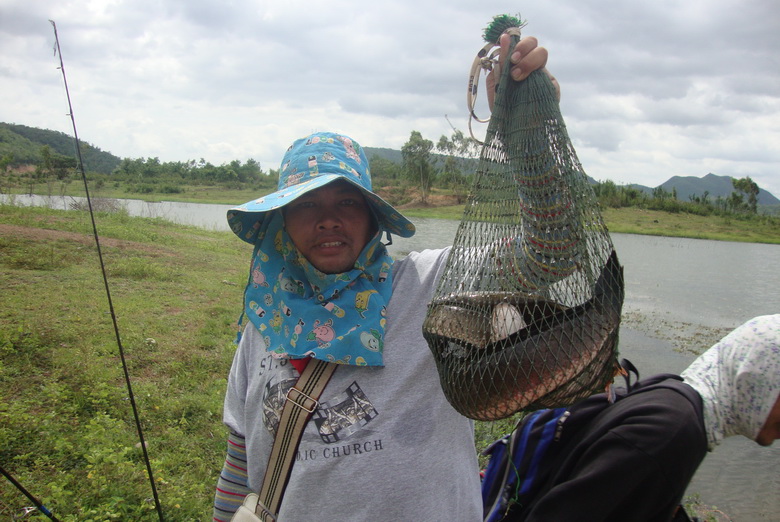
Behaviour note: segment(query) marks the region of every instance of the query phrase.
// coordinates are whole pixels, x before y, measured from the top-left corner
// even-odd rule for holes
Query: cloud
[[[382,3],[335,0],[326,4],[306,1],[231,0],[223,2],[183,0],[64,0],[54,3],[6,0],[0,6],[0,44],[5,58],[0,66],[0,89],[14,100],[0,108],[0,120],[70,132],[65,97],[52,49],[55,40],[48,19],[57,21],[80,137],[122,157],[153,157],[173,161],[204,158],[214,164],[253,157],[266,169],[276,167],[289,142],[314,130],[334,129],[350,134],[366,146],[400,148],[414,129],[433,140],[451,132],[450,123],[467,130],[465,99],[467,74],[476,51],[482,46],[481,32],[495,14],[514,13],[516,8],[498,0],[480,2],[419,0]],[[780,196],[777,144],[780,139],[780,11],[772,0],[692,0],[683,4],[669,0],[641,3],[612,0],[561,0],[528,4],[520,14],[530,22],[523,33],[535,35],[550,52],[549,67],[562,84],[562,113],[585,170],[595,178],[656,186],[673,175],[750,175],[763,187]]]

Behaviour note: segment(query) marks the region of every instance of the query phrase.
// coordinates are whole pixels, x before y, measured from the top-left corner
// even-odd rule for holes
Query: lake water
[[[679,373],[700,353],[729,331],[752,317],[780,312],[780,245],[768,245],[618,234],[613,234],[613,241],[625,271],[626,290],[620,346],[621,356],[629,358],[645,376],[663,372]],[[703,504],[716,506],[735,521],[780,520],[780,444],[765,449],[740,436],[728,439],[704,460],[689,488],[689,493],[697,494]],[[124,200],[123,204],[131,215],[161,218],[214,230],[228,230],[224,215],[231,206],[165,202],[151,203],[135,200]],[[414,238],[396,240],[389,248],[391,255],[400,256],[410,251],[447,246],[452,243],[458,223],[454,221],[414,218],[418,231]],[[17,204],[43,205],[67,209],[74,198],[49,198],[16,196]]]

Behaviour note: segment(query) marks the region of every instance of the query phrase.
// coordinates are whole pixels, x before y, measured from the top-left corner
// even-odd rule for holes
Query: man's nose
[[[323,207],[316,217],[317,221],[317,226],[322,229],[338,228],[342,225],[340,215],[337,209]]]

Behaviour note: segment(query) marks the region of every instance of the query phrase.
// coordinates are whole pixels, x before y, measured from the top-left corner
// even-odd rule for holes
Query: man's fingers
[[[498,61],[499,64],[504,62],[508,56],[511,39],[508,34],[505,33],[500,36],[499,41],[499,45],[500,49]]]
[[[514,64],[511,71],[511,75],[514,80],[520,81],[526,78],[535,70],[544,68],[547,62],[548,57],[548,53],[545,47],[535,47],[524,54],[517,56],[517,50],[512,56],[512,60]]]
[[[500,50],[498,60],[494,65],[492,71],[488,76],[486,83],[489,106],[492,110],[495,89],[501,75],[501,64],[505,63],[508,55],[512,66],[510,72],[511,77],[517,81],[525,80],[533,71],[541,69],[548,75],[555,88],[560,101],[560,88],[558,82],[545,68],[548,58],[548,52],[546,48],[538,46],[538,41],[536,37],[530,36],[521,39],[514,48],[510,50],[511,38],[508,34],[502,34],[499,39]]]
[[[515,47],[513,53],[513,63],[517,63],[517,61],[531,52],[538,47],[538,41],[536,37],[530,36],[522,39],[519,42]],[[515,56],[519,56],[516,61]]]

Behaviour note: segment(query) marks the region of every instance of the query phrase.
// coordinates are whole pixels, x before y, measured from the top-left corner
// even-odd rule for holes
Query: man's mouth
[[[332,241],[328,242],[320,243],[319,247],[323,248],[336,247],[340,246],[345,244],[344,243],[340,241]]]

